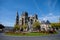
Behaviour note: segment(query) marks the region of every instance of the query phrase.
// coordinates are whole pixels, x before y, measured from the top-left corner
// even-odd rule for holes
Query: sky
[[[51,22],[59,22],[59,20],[58,20],[60,16],[60,0],[0,0],[0,24],[2,24],[6,26],[14,26],[16,19],[15,21],[16,17],[16,12],[18,11],[20,17],[23,11],[24,13],[24,11],[28,12],[28,14],[33,16],[35,13],[39,16],[38,17],[39,21],[46,20],[44,21],[49,20]]]

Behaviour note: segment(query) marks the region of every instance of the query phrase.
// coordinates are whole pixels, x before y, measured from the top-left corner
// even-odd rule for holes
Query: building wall
[[[43,30],[48,31],[51,26],[50,24],[41,24],[41,31],[45,31]]]
[[[37,15],[32,16],[28,16],[28,13],[23,13],[20,18],[20,24],[19,22],[20,25],[27,24],[29,26],[26,28],[29,28],[27,29],[31,31],[32,30],[32,26],[33,22],[36,22],[34,21],[38,20]]]

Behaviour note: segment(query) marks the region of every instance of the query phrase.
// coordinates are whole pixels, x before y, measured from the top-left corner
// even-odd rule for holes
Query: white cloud
[[[53,13],[49,13],[49,15],[53,15]]]
[[[60,18],[59,14],[57,17],[57,15],[53,15],[53,13],[49,13],[49,14],[39,18],[41,20],[46,20],[44,21],[49,20],[51,22],[58,22],[59,20],[59,16]]]

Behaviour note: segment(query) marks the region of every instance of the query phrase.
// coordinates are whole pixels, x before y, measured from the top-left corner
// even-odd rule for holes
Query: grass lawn
[[[46,36],[50,35],[50,33],[46,33],[38,32],[34,32],[28,33],[30,32],[26,33],[22,33],[18,32],[20,33],[9,32],[7,33],[5,33],[5,35],[10,36]],[[52,34],[57,34],[57,32],[53,32]]]
[[[46,36],[50,34],[45,33],[5,33],[5,35],[12,36]]]

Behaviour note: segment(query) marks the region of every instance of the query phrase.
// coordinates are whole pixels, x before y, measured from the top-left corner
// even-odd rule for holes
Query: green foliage
[[[27,27],[27,24],[23,24],[22,27],[24,29],[28,28]]]
[[[5,35],[12,36],[48,36],[50,34],[46,33],[5,33]]]
[[[14,28],[14,30],[19,30],[20,28],[20,26],[19,25],[15,25]]]
[[[40,25],[39,21],[37,21],[33,23],[33,28],[39,29],[40,27]]]
[[[60,23],[51,23],[51,26],[57,28],[57,27],[60,28]]]
[[[1,29],[5,28],[4,25],[0,24],[0,29]]]

